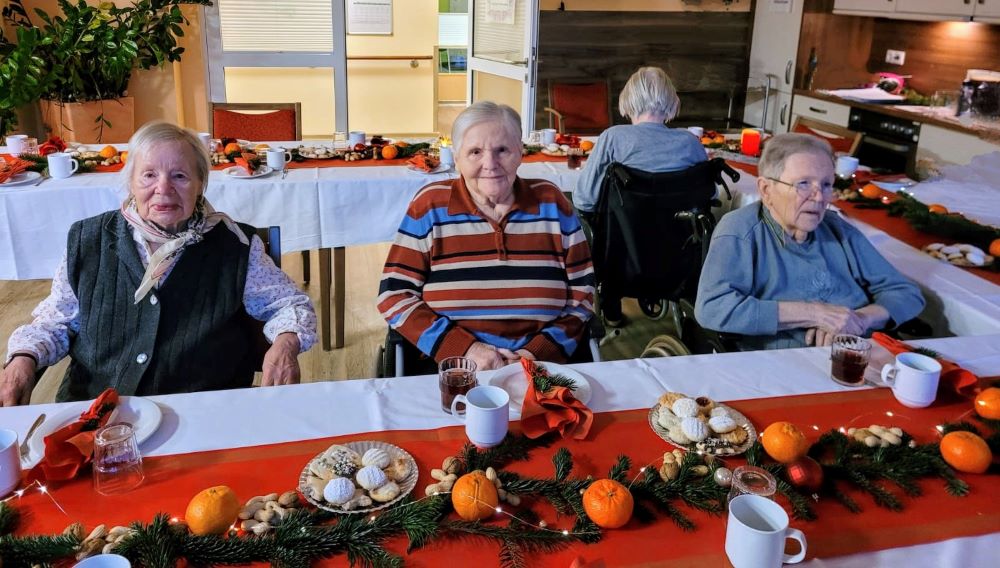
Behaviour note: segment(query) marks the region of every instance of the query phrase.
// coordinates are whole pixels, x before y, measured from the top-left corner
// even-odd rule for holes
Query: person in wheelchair
[[[377,307],[390,326],[435,361],[461,354],[476,361],[479,370],[496,369],[523,357],[565,363],[580,345],[593,311],[593,273],[590,251],[579,220],[558,187],[546,181],[519,178],[516,174],[522,158],[520,116],[508,106],[482,101],[471,105],[456,118],[452,133],[458,178],[434,182],[421,189],[410,203],[385,263]]]
[[[652,173],[682,170],[706,160],[706,152],[697,137],[684,129],[672,129],[665,125],[679,113],[680,101],[670,77],[660,67],[641,67],[629,79],[619,95],[619,112],[630,119],[631,124],[612,126],[600,135],[586,163],[573,195],[573,202],[585,220],[590,221],[599,201],[601,187],[608,167],[616,162],[632,168]],[[616,327],[623,323],[620,298],[603,293],[601,299],[602,311],[607,324]]]
[[[758,189],[762,200],[724,215],[715,230],[700,279],[694,313],[699,325],[716,331],[740,335],[735,341],[740,349],[763,349],[830,345],[835,334],[868,335],[872,330],[889,329],[918,315],[925,305],[919,289],[886,261],[860,231],[826,209],[833,197],[834,160],[829,143],[811,135],[790,133],[773,136],[766,145],[759,164]]]

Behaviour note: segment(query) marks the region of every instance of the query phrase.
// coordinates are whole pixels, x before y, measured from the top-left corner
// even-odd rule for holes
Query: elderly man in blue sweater
[[[760,160],[758,186],[762,201],[727,214],[716,227],[699,283],[695,312],[698,322],[706,328],[739,335],[738,343],[741,349],[763,349],[830,345],[836,334],[868,335],[872,331],[893,327],[920,314],[925,302],[918,288],[890,265],[858,230],[825,209],[833,197],[834,163],[830,146],[824,141],[806,134],[781,134],[770,139]]]

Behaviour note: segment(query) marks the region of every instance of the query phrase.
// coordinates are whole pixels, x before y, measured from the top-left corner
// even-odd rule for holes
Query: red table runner
[[[334,442],[352,440],[385,440],[407,449],[415,456],[421,473],[414,495],[420,495],[431,480],[428,472],[446,457],[455,454],[466,439],[461,426],[433,430],[380,432],[273,445],[149,458],[145,461],[146,481],[136,490],[123,496],[103,497],[94,493],[88,476],[50,488],[69,516],[61,515],[45,496],[31,490],[19,503],[26,515],[18,534],[61,532],[71,521],[82,521],[90,528],[101,522],[110,526],[138,520],[149,522],[159,511],[182,517],[189,499],[201,489],[220,484],[230,485],[241,498],[293,489],[306,462]],[[809,558],[835,556],[996,532],[1000,527],[1000,483],[991,475],[961,475],[972,486],[969,496],[962,498],[948,496],[940,479],[922,480],[923,497],[903,498],[905,511],[897,514],[876,506],[866,494],[854,495],[865,511],[854,515],[829,498],[816,504],[818,521],[792,523],[807,534]],[[968,401],[934,405],[929,409],[913,410],[900,406],[886,389],[750,400],[732,403],[761,429],[775,420],[792,420],[814,437],[832,428],[878,424],[899,426],[924,443],[937,438],[936,424],[958,419],[972,407]],[[617,566],[716,566],[724,564],[725,520],[678,504],[697,525],[696,531],[686,533],[665,517],[645,526],[634,519],[622,529],[605,532],[605,538],[596,545],[574,544],[562,552],[531,558],[531,565],[567,567],[576,557]],[[620,452],[633,458],[633,476],[644,463],[658,466],[663,452],[671,448],[647,426],[647,409],[597,414],[588,440],[563,442],[533,451],[531,462],[516,462],[508,470],[537,477],[552,477],[551,457],[560,446],[566,446],[574,453],[574,476],[594,475],[602,478]],[[474,540],[435,542],[407,556],[407,566],[443,566],[461,559],[461,565],[495,565],[497,549]],[[558,519],[546,503],[533,506],[553,528],[571,528],[573,518]],[[389,542],[389,548],[400,555],[406,550],[404,537]],[[347,565],[342,555],[321,564]],[[730,468],[744,461],[731,459]],[[294,412],[283,419],[294,420]]]

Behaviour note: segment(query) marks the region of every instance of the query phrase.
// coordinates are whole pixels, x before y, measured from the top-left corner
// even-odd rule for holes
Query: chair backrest
[[[220,103],[212,102],[211,106],[212,122],[212,135],[216,138],[236,138],[254,141],[293,141],[302,140],[301,121],[301,103]]]
[[[610,89],[608,80],[592,82],[556,82],[551,80],[548,84],[549,106],[561,116],[561,125],[555,126],[562,132],[577,134],[598,134],[612,124],[611,102],[609,97]]]
[[[264,327],[265,323],[245,314],[247,334],[254,345],[255,370],[262,370],[264,356],[271,345],[264,334]],[[256,228],[256,235],[263,241],[265,253],[270,257],[277,267],[281,266],[280,226],[275,226]]]
[[[854,155],[863,137],[863,134],[838,125],[812,119],[807,117],[797,116],[791,130],[792,132],[810,134],[827,141],[831,146],[834,152],[843,152],[849,155]]]
[[[592,253],[597,279],[603,289],[617,296],[676,299],[693,295],[715,221],[711,209],[724,171],[734,182],[740,176],[719,157],[679,171],[662,173],[649,173],[616,163],[611,164],[605,174],[596,210]]]
[[[272,226],[264,228],[256,228],[256,235],[263,241],[265,253],[269,255],[276,266],[281,269],[281,251],[280,226]]]

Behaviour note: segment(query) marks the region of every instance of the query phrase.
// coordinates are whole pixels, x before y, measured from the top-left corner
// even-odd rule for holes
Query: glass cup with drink
[[[567,151],[567,167],[571,170],[578,170],[582,168],[582,165],[584,153],[583,149],[576,147],[570,147]]]
[[[442,410],[450,414],[452,413],[452,402],[457,395],[465,395],[477,385],[476,375],[477,365],[471,358],[457,356],[443,359],[439,366],[439,382]],[[465,414],[465,403],[456,408],[458,414]]]
[[[864,384],[864,373],[869,361],[871,344],[868,340],[854,335],[841,334],[835,336],[831,350],[831,375],[834,381],[842,385],[856,387]]]
[[[114,423],[106,426],[97,431],[94,441],[93,473],[95,490],[102,495],[110,495],[128,492],[138,486],[144,479],[142,459],[132,425],[125,423]]]

